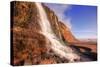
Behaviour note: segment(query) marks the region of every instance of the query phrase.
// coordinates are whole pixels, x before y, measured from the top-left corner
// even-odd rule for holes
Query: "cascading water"
[[[42,31],[41,33],[47,38],[49,38],[47,39],[51,42],[51,46],[50,47],[55,53],[56,54],[61,57],[63,57],[69,60],[69,62],[74,62],[74,60],[80,60],[80,56],[79,56],[75,53],[74,52],[69,46],[65,46],[65,43],[58,38],[53,31],[51,27],[50,23],[48,19],[45,11],[42,5],[40,4],[42,3],[35,3],[37,7],[40,17],[39,23],[41,27]]]

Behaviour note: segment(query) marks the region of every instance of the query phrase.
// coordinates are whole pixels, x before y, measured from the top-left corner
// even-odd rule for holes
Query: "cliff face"
[[[32,54],[32,57],[30,58],[34,58],[34,60],[30,59],[30,63],[29,61],[30,64],[38,62],[36,60],[39,58],[35,58],[38,56],[45,52],[47,48],[45,47],[46,45],[46,40],[44,36],[39,33],[39,32],[41,29],[39,24],[37,20],[37,18],[39,18],[37,11],[38,12],[36,9],[37,9],[34,3],[26,2],[13,2],[11,3],[12,7],[12,13],[11,17],[12,21],[11,23],[12,23],[11,31],[12,31],[13,38],[12,55],[12,60],[11,64],[13,65],[17,65],[19,64],[20,66],[19,62],[22,62],[25,58],[26,60],[28,56],[29,58]],[[30,52],[31,54],[31,55],[29,54]]]
[[[35,3],[27,2],[12,2],[11,4],[12,8],[11,19],[12,19],[11,24],[12,22],[11,31],[13,36],[12,39],[13,37],[12,55],[13,60],[12,60],[11,64],[14,65],[19,65],[23,64],[24,61],[24,64],[41,64],[45,63],[43,64],[49,63],[47,64],[54,63],[68,62],[69,61],[65,61],[60,58],[55,55],[54,56],[56,56],[57,57],[53,57],[53,55],[50,54],[49,56],[48,52],[52,52],[53,51],[46,47],[47,46],[51,43],[46,38],[46,37],[39,33],[41,30],[41,28],[39,24],[38,19],[40,19],[39,16]],[[72,41],[76,40],[69,30],[67,28],[62,22],[58,21],[58,19],[56,15],[55,15],[53,11],[52,11],[47,7],[44,5],[43,5],[45,10],[47,14],[48,20],[49,20],[54,33],[55,33],[58,38],[63,39],[69,42]],[[51,60],[50,62],[45,62],[48,61]],[[43,62],[41,61],[42,59],[43,61]]]
[[[59,21],[57,17],[54,12],[44,5],[43,5],[47,14],[48,20],[49,20],[53,30],[57,37],[58,36],[61,40],[62,38],[59,25]]]
[[[60,21],[59,23],[60,31],[65,41],[66,41],[70,43],[78,42],[78,41],[71,32],[69,28],[62,22]]]
[[[48,18],[51,23],[52,29],[54,30],[54,34],[55,32],[56,34],[60,39],[64,39],[65,41],[70,43],[71,42],[76,42],[77,40],[71,32],[69,28],[64,24],[64,22],[59,21],[58,17],[57,17],[53,11],[48,8],[49,7],[44,6],[46,12],[48,16]]]

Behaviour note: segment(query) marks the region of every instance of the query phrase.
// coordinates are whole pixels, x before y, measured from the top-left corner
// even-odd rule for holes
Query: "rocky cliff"
[[[41,28],[38,21],[39,17],[39,16],[35,3],[29,2],[22,2],[16,1],[18,2],[13,1],[15,2],[11,2],[11,30],[12,40],[12,44],[11,49],[12,47],[12,54],[11,52],[12,58],[11,64],[13,65],[17,65],[32,64],[44,64],[57,63],[68,62],[68,60],[65,60],[61,58],[56,55],[53,54],[51,49],[46,47],[47,46],[50,44],[49,40],[44,36],[40,33],[39,33],[41,30]],[[55,33],[58,38],[66,41],[66,45],[68,44],[67,42],[75,41],[76,40],[75,38],[67,27],[61,22],[60,22],[54,12],[47,7],[43,4],[42,4],[46,12],[47,16],[49,20],[54,33]]]
[[[64,39],[66,41],[70,43],[78,42],[78,41],[72,33],[71,31],[63,22],[59,21],[59,24],[58,22],[60,29],[60,33],[61,31],[62,36]]]
[[[51,8],[49,8],[44,5],[43,5],[47,13],[49,21],[50,21],[53,29],[57,36],[59,36],[62,40],[62,37],[65,41],[71,43],[69,42],[74,42],[78,41],[72,33],[70,29],[63,23],[65,22],[59,21],[59,20],[55,13],[51,10],[49,9]]]

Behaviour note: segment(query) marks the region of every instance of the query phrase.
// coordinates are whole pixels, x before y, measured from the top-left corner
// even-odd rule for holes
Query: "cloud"
[[[72,18],[70,18],[65,15],[65,11],[69,10],[70,8],[70,6],[69,5],[59,4],[50,4],[48,3],[44,5],[48,6],[51,10],[53,10],[58,17],[60,21],[64,22],[64,23],[70,30],[72,28],[71,19]]]

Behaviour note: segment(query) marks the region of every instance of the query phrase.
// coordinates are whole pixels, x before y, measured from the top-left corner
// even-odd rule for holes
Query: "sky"
[[[79,5],[75,5],[61,4],[53,4],[48,3],[44,4],[47,6],[52,10],[53,10],[58,17],[60,21],[65,22],[63,23],[67,25],[66,26],[70,29],[72,33],[75,37],[81,39],[79,38],[83,39],[92,38],[97,38],[97,7],[95,6]]]

